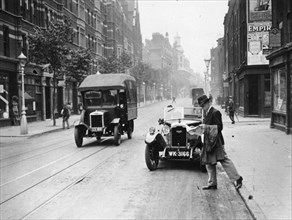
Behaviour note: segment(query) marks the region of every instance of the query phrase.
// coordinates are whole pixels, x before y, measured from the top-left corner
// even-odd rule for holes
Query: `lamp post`
[[[26,63],[27,59],[27,58],[21,51],[21,53],[18,57],[21,69],[22,79],[22,110],[21,115],[20,130],[20,134],[28,134],[27,120],[26,116],[25,107],[24,87],[24,67]]]
[[[205,93],[208,94],[209,94],[209,91],[207,91],[207,80],[209,69],[210,61],[212,60],[208,59],[204,59],[205,65],[206,65],[205,80]]]

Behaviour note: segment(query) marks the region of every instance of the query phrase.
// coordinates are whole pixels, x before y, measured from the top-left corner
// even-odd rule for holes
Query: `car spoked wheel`
[[[158,152],[155,152],[153,147],[147,144],[145,150],[145,158],[146,164],[149,170],[152,171],[157,169],[159,162],[159,157]]]
[[[120,129],[120,125],[118,124],[119,125],[115,125],[114,130],[114,142],[116,146],[119,146],[121,142],[121,136]]]
[[[75,127],[74,130],[75,144],[76,142],[77,147],[81,147],[83,143],[83,137],[81,129],[79,127]]]

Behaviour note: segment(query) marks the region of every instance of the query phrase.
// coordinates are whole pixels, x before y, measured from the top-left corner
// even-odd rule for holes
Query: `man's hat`
[[[203,107],[205,103],[206,105],[207,101],[208,103],[210,99],[205,95],[200,96],[198,99],[197,98],[199,106]]]

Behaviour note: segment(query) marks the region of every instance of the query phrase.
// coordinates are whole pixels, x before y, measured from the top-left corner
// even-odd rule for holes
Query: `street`
[[[71,129],[22,140],[18,140],[6,146],[1,146],[1,219],[8,219],[113,219],[252,219],[251,215],[237,192],[227,178],[225,172],[219,171],[218,177],[220,185],[218,190],[209,192],[202,191],[201,187],[207,182],[207,174],[202,172],[193,163],[181,161],[168,161],[160,163],[158,171],[150,172],[146,167],[144,157],[144,136],[150,126],[156,126],[158,118],[162,116],[162,108],[167,102],[153,104],[139,109],[139,117],[135,122],[135,129],[133,139],[129,140],[124,134],[121,146],[116,147],[111,139],[102,139],[99,143],[94,139],[86,139],[83,148],[77,148],[74,143],[73,130]]]

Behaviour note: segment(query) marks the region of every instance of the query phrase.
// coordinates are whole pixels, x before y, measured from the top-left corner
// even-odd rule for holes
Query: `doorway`
[[[250,76],[249,79],[249,115],[259,115],[259,91],[258,93],[259,87],[259,77],[257,76]]]
[[[45,103],[46,107],[46,119],[50,119],[51,117],[51,95],[50,88],[51,87],[47,86],[45,88],[45,101],[46,105]]]

